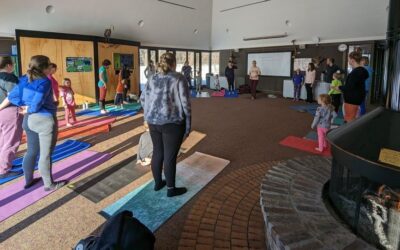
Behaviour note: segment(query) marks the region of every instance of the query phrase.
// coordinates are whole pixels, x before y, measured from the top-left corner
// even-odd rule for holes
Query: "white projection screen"
[[[254,59],[257,63],[257,65],[261,71],[261,75],[266,76],[274,76],[291,77],[291,56],[292,52],[272,52],[270,53],[248,53],[248,58],[247,62],[248,64],[248,68],[247,73],[248,73]]]

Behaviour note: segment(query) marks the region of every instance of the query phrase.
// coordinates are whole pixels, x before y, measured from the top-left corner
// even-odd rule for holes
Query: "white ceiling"
[[[211,12],[212,0],[168,0],[173,2],[194,7],[194,10],[171,5],[154,0],[29,0],[0,0],[0,36],[6,36],[14,33],[15,28],[21,29],[45,31],[103,36],[105,29],[113,25],[115,29],[112,34],[113,38],[125,39],[138,41],[148,45],[157,45],[173,47],[210,49],[211,35]],[[56,11],[52,14],[47,14],[45,10],[47,5],[53,5]],[[144,25],[141,29],[138,24],[139,20],[144,20]],[[198,29],[198,34],[193,33],[194,29]]]
[[[291,44],[292,39],[301,44],[313,43],[313,37],[321,38],[321,43],[380,39],[385,38],[388,14],[386,8],[390,0],[274,0],[226,12],[220,12],[220,10],[255,2],[261,0],[213,0],[212,49],[223,49],[242,48]],[[244,42],[242,37],[255,37],[281,34],[285,32],[289,35],[285,38]],[[291,22],[290,28],[285,24],[286,20]]]
[[[115,26],[112,37],[117,38],[138,41],[145,45],[201,49],[226,49],[283,45],[291,44],[291,40],[296,40],[298,44],[313,43],[313,37],[320,37],[321,43],[362,40],[379,39],[385,38],[387,18],[386,8],[390,0],[271,0],[267,2],[220,13],[221,10],[260,1],[261,0],[166,0],[172,2],[193,7],[195,10],[171,5],[154,0],[33,0],[0,0],[0,36],[13,36],[15,29],[22,29],[94,35],[102,36],[105,28]],[[242,37],[255,37],[279,34],[288,32],[288,37],[277,39],[244,42]],[[48,14],[44,11],[47,5],[52,5],[56,8],[54,14]],[[144,19],[144,27],[139,27],[138,22]],[[291,27],[285,24],[286,19],[290,21]],[[198,29],[198,34],[194,34],[194,29]]]

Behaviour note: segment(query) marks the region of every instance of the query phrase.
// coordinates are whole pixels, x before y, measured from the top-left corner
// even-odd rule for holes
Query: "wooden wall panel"
[[[94,60],[94,51],[93,42],[89,41],[77,41],[56,39],[38,38],[20,37],[21,65],[22,73],[24,74],[29,64],[30,58],[35,55],[45,55],[49,57],[51,61],[57,64],[58,70],[55,76],[61,86],[63,78],[67,77],[71,79],[73,88],[76,94],[76,101],[78,105],[85,101],[91,102],[95,102],[95,83]],[[93,71],[91,72],[78,72],[70,73],[66,72],[66,57],[92,57]]]
[[[98,56],[99,68],[104,59],[108,59],[113,63],[113,53],[132,54],[134,55],[134,69],[131,75],[131,87],[130,92],[135,94],[139,94],[139,52],[139,48],[136,46],[122,45],[114,44],[98,43]],[[109,81],[106,100],[113,100],[115,96],[118,77],[115,73],[113,64],[111,65],[108,71]]]

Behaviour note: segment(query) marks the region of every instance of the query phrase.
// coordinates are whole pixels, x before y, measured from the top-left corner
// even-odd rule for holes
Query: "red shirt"
[[[53,89],[53,93],[54,95],[57,99],[58,100],[60,95],[59,86],[57,80],[51,75],[49,75],[48,78],[50,79],[52,88]]]

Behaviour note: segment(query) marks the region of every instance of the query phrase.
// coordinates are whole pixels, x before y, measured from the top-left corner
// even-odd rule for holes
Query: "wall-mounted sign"
[[[119,71],[124,64],[128,69],[134,69],[134,55],[132,54],[126,54],[114,53],[113,56],[113,61],[114,69]]]
[[[92,58],[88,57],[68,57],[66,58],[67,72],[91,72],[92,70]]]

